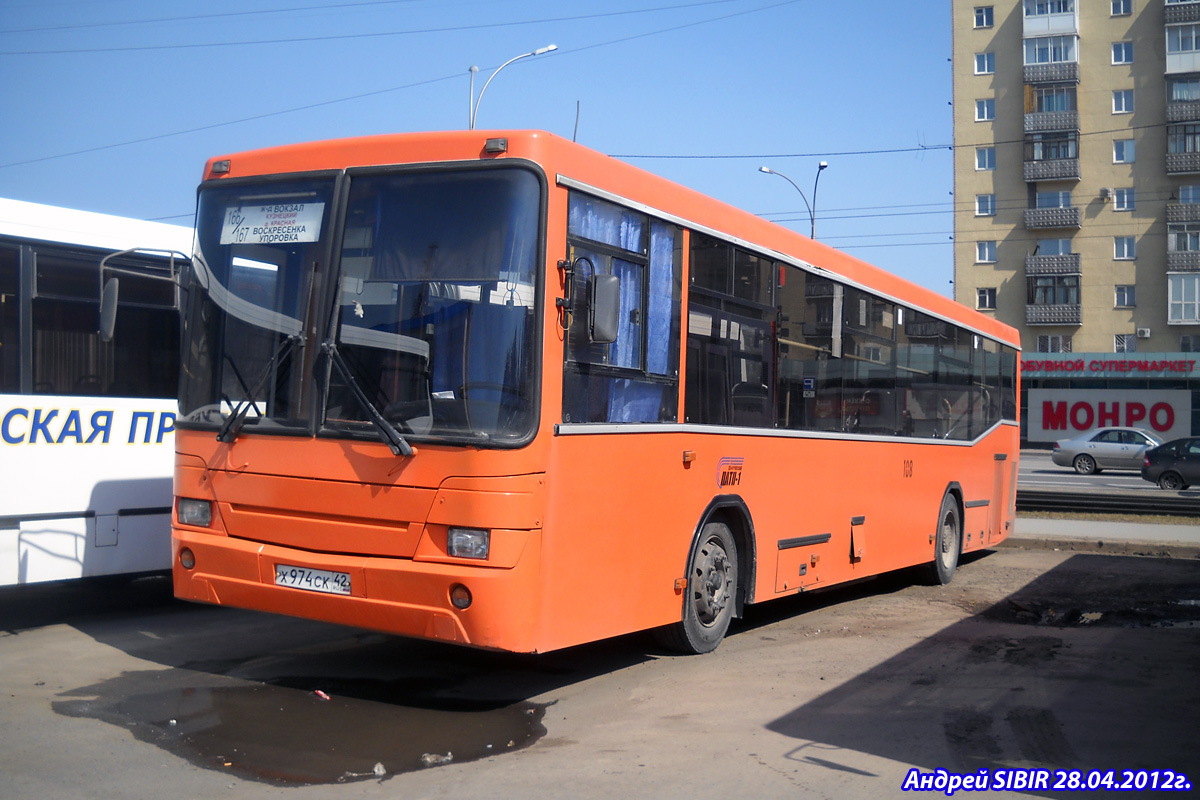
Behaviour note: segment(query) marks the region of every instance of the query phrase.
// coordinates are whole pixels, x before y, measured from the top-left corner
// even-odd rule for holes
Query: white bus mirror
[[[108,279],[103,286],[100,303],[100,323],[99,334],[102,342],[108,342],[112,340],[115,327],[118,301],[119,279],[115,276]]]

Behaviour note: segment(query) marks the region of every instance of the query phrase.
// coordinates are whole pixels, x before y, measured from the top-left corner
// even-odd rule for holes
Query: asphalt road
[[[1163,493],[1156,484],[1143,480],[1137,470],[1105,470],[1098,474],[1080,475],[1070,467],[1058,466],[1051,461],[1050,451],[1034,450],[1023,450],[1020,455],[1018,479],[1018,489],[1076,492],[1087,490],[1097,490],[1142,493],[1157,495]]]
[[[324,624],[174,602],[165,579],[0,589],[0,798],[393,798],[896,798],[910,771],[1014,768],[1096,770],[1175,770],[1200,779],[1194,712],[1200,705],[1200,562],[1002,548],[967,560],[947,588],[916,585],[907,573],[755,607],[714,654],[677,658],[656,650],[647,635],[634,635],[538,657],[492,654],[394,638]],[[1080,796],[1039,790],[1037,796]]]

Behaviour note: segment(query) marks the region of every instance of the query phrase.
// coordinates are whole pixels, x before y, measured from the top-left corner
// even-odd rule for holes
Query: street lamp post
[[[804,201],[810,216],[810,238],[815,239],[815,209],[819,179],[822,171],[828,167],[828,163],[823,161],[818,164],[812,192],[813,196],[812,204],[810,204],[808,198],[800,188],[794,181],[784,174],[765,166],[760,166],[759,171],[768,174],[774,174],[784,179],[796,189]]]
[[[471,66],[469,72],[471,77],[470,88],[469,129],[474,130],[476,126],[476,121],[479,105],[488,86],[498,73],[507,66],[515,61],[524,58],[541,55],[545,53],[557,50],[557,45],[552,44],[530,52],[521,54],[510,59],[502,64],[491,74],[476,98],[474,92],[474,83],[475,75],[480,69],[476,66]]]

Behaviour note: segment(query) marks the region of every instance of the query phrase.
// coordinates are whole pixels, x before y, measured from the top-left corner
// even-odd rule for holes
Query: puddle
[[[130,730],[138,739],[157,745],[202,767],[226,772],[245,779],[276,784],[323,784],[384,778],[389,775],[484,758],[527,747],[546,733],[542,723],[545,706],[522,701],[506,702],[447,695],[439,685],[423,690],[412,677],[399,681],[339,678],[334,680],[287,677],[270,684],[229,679],[210,686],[162,687],[186,677],[211,683],[215,677],[185,670],[161,672],[128,673],[104,685],[79,690],[74,694],[102,699],[70,699],[54,703],[54,710],[63,715],[98,719]],[[144,689],[157,683],[162,688],[148,693]]]

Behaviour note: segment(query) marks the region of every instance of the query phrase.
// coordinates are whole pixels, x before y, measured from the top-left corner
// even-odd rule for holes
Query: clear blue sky
[[[810,196],[818,161],[828,161],[816,198],[818,238],[946,295],[951,294],[952,228],[950,9],[946,0],[905,4],[868,0],[852,4],[825,0],[511,0],[0,0],[0,197],[191,225],[195,191],[205,159],[213,155],[306,140],[382,133],[466,128],[469,102],[469,66],[480,66],[475,90],[506,59],[554,42],[558,51],[513,63],[491,84],[479,109],[478,128],[537,128],[572,137],[579,103],[578,141],[807,234],[810,220],[801,197],[784,179],[757,171],[764,164],[789,176]]]

